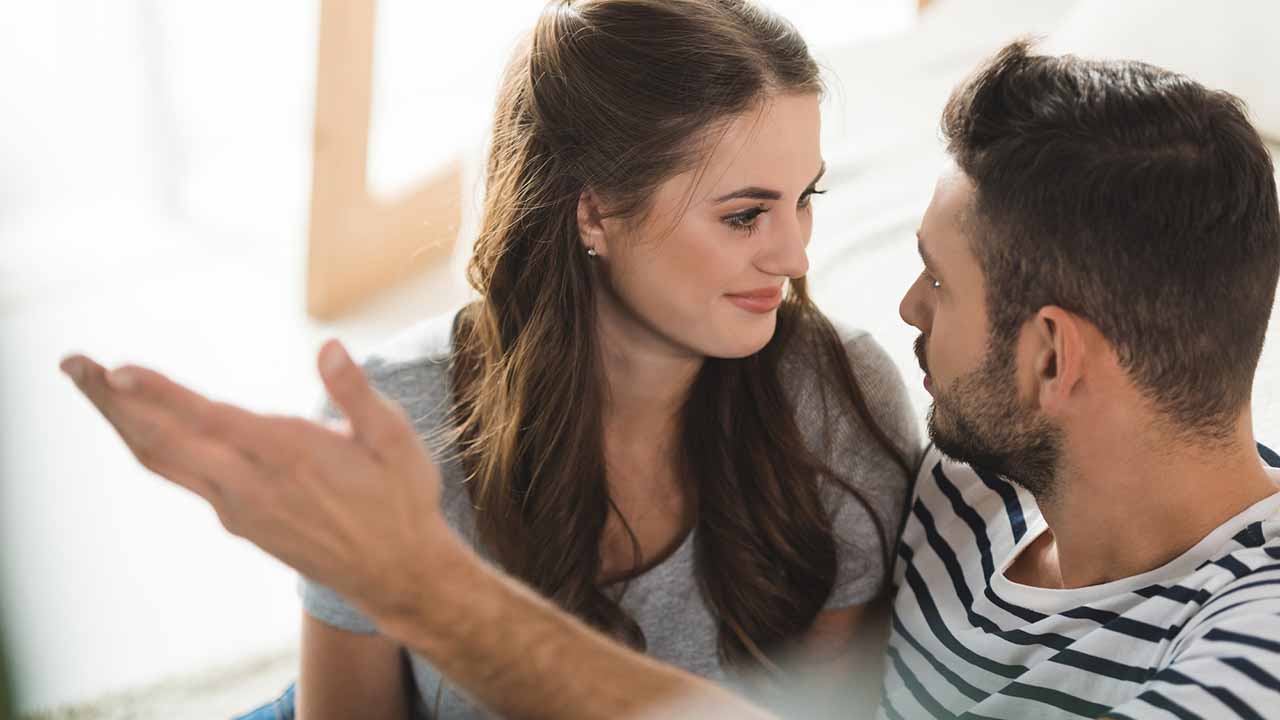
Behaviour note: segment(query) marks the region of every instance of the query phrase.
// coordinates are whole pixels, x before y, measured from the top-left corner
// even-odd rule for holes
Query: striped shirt
[[[1008,580],[1004,572],[1018,553],[1047,528],[1030,494],[1001,478],[949,460],[931,448],[921,469],[899,547],[894,577],[897,587],[880,718],[1136,718],[1280,718],[1280,493],[1263,499],[1215,530],[1184,554],[1156,570],[1101,585],[1068,590],[1029,587]],[[1275,453],[1259,448],[1270,465],[1280,465]]]

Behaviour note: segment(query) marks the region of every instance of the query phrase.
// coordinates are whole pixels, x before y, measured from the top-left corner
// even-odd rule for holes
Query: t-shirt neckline
[[[1275,518],[1280,514],[1280,491],[1260,500],[1217,527],[1192,547],[1166,564],[1141,574],[1081,588],[1059,589],[1030,586],[1009,580],[1006,573],[1016,558],[1048,528],[1043,516],[1038,514],[1024,536],[996,569],[991,581],[991,590],[1007,602],[1046,614],[1054,614],[1154,585],[1182,579],[1194,572],[1204,562],[1214,559],[1222,546],[1243,529],[1254,522]]]

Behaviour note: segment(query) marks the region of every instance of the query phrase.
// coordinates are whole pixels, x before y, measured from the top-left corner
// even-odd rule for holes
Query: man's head
[[[923,332],[916,349],[936,400],[930,419],[930,434],[944,453],[1009,475],[1039,494],[1048,494],[1064,435],[1079,418],[1079,398],[1091,392],[1092,412],[1109,402],[1137,404],[1160,430],[1209,444],[1227,439],[1246,410],[1280,271],[1280,220],[1272,162],[1238,99],[1147,64],[1032,55],[1026,42],[1009,45],[951,95],[941,123],[953,164],[943,175],[920,230],[920,244],[927,270],[902,299],[902,317]],[[1108,358],[1130,391],[1099,398],[1105,384],[1099,358]]]

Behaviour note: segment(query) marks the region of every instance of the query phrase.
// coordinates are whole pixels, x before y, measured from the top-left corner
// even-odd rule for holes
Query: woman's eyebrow
[[[739,189],[720,197],[713,199],[713,203],[719,203],[734,199],[743,198],[766,200],[778,200],[782,198],[781,193],[775,190],[766,189],[756,186],[751,186]]]
[[[718,204],[729,200],[742,198],[764,200],[779,200],[782,196],[781,192],[756,186],[748,186],[713,199],[712,202]],[[813,181],[808,185],[811,187],[818,182],[825,173],[826,165],[824,161]]]

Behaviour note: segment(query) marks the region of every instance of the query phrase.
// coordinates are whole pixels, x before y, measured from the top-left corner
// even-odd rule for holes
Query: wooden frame
[[[311,201],[309,222],[306,300],[307,313],[320,320],[332,319],[386,287],[404,279],[429,264],[447,258],[453,250],[461,220],[462,172],[459,158],[434,172],[420,187],[389,203],[371,197],[367,188],[368,139],[371,113],[376,0],[322,0],[320,10]]]

